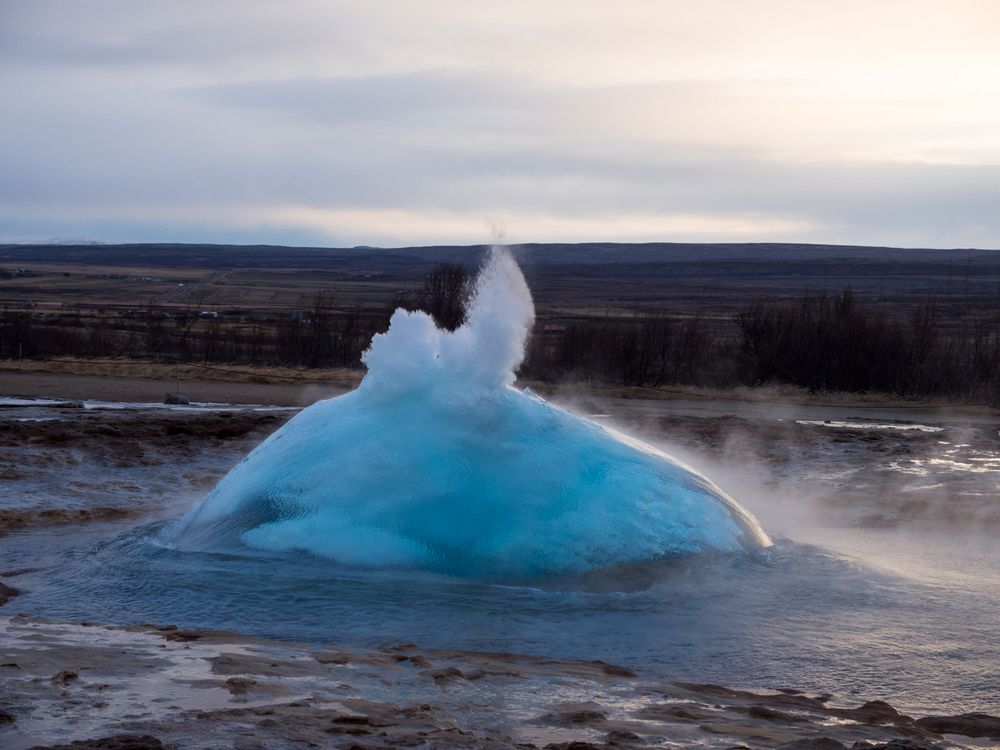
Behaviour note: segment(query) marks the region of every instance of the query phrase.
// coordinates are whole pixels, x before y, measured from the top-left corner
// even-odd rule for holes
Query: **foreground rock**
[[[30,750],[163,750],[164,746],[159,740],[148,735],[116,735],[92,740],[74,741],[66,745],[36,746]]]
[[[648,682],[642,675],[602,662],[563,661],[526,656],[397,647],[372,650],[330,646],[322,649],[258,640],[227,633],[145,625],[126,628],[60,623],[20,616],[0,620],[0,653],[0,747],[11,750],[159,750],[163,748],[285,748],[318,747],[393,748],[539,748],[583,750],[650,747],[779,748],[786,750],[838,750],[845,748],[908,750],[960,747],[953,735],[991,737],[1000,719],[982,714],[915,719],[878,700],[855,706],[840,704],[830,695],[810,695],[791,690],[752,692],[708,684]]]
[[[955,716],[932,716],[919,719],[916,723],[921,727],[930,731],[942,734],[953,734],[976,738],[983,737],[1000,740],[1000,717],[993,716],[983,713],[968,713]]]
[[[90,524],[118,524],[164,513],[163,498],[167,493],[202,493],[213,485],[230,462],[237,460],[288,417],[291,412],[223,411],[200,413],[162,411],[94,410],[46,408],[24,416],[25,409],[0,409],[0,536],[50,527]]]
[[[4,605],[11,599],[22,593],[17,589],[6,585],[0,582],[0,606]]]

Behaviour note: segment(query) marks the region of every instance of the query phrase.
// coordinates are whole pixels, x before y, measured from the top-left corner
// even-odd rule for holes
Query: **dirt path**
[[[638,394],[610,395],[603,389],[557,388],[546,394],[550,400],[573,408],[582,413],[611,412],[618,416],[634,414],[715,417],[730,415],[753,419],[908,422],[936,425],[963,425],[989,428],[1000,427],[1000,410],[986,406],[944,405],[913,403],[879,403],[861,399],[856,403],[790,403],[778,398],[772,401],[694,398],[680,394],[675,398],[645,398]],[[167,393],[179,388],[193,402],[303,406],[350,390],[356,383],[337,372],[331,381],[261,383],[198,379],[182,373],[179,381],[167,373],[161,378],[79,374],[64,372],[0,370],[0,396],[39,397],[67,399],[161,403]]]
[[[219,748],[357,747],[361,748],[440,747],[493,750],[590,748],[596,750],[678,746],[709,749],[731,747],[842,750],[858,746],[879,750],[932,750],[941,746],[941,731],[953,735],[948,747],[967,747],[965,737],[998,737],[1000,718],[983,714],[913,718],[882,701],[845,703],[792,690],[749,692],[710,684],[666,683],[599,661],[565,661],[526,656],[398,647],[367,649],[330,645],[319,648],[247,638],[232,633],[140,625],[127,628],[54,622],[25,616],[0,619],[0,644],[6,659],[0,670],[0,743],[13,750],[22,750],[41,742],[64,743],[82,736],[108,738],[73,747]]]
[[[162,378],[114,377],[57,373],[2,371],[0,375],[0,396],[39,397],[65,399],[162,403],[165,395],[179,387],[182,393],[194,402],[214,402],[298,406],[307,405],[317,400],[343,392],[344,388],[335,384],[292,383],[286,384],[180,380]]]

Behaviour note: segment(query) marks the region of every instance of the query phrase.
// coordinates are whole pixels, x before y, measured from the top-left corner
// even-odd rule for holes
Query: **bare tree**
[[[448,330],[454,330],[462,325],[466,319],[466,308],[473,289],[473,278],[465,266],[458,264],[440,264],[430,271],[424,279],[423,301],[422,308],[431,315],[439,326]]]

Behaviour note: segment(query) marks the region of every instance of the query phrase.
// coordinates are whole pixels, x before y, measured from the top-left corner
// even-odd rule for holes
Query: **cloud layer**
[[[453,2],[169,2],[5,0],[0,6],[0,241],[70,236],[112,241],[204,241],[350,245],[485,241],[490,223],[502,223],[512,241],[654,240],[805,241],[903,245],[1000,247],[1000,10],[992,2],[818,2],[667,3]]]

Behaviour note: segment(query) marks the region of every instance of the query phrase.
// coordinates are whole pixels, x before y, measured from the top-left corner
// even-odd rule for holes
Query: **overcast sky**
[[[796,241],[915,246],[1000,248],[1000,1],[746,0],[508,2],[169,0],[0,0],[0,242],[79,238],[107,241],[191,241],[342,245],[391,245],[486,242],[497,225],[511,241]]]

